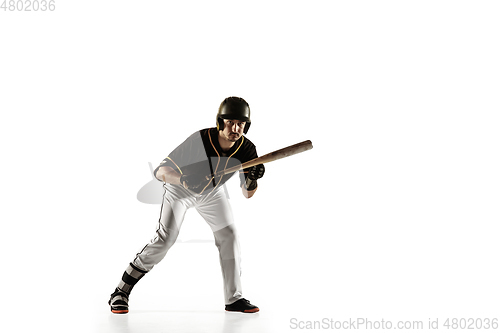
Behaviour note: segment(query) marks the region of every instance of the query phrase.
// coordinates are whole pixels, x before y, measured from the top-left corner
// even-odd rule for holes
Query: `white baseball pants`
[[[243,297],[240,278],[240,249],[236,231],[233,221],[232,211],[223,186],[216,188],[212,193],[205,195],[199,195],[179,185],[164,184],[166,189],[163,200],[159,222],[155,237],[136,255],[133,264],[144,271],[149,271],[164,258],[168,250],[175,242],[179,233],[187,209],[194,207],[209,225],[214,235],[216,245],[219,251],[220,263],[223,275],[225,304],[230,304]]]

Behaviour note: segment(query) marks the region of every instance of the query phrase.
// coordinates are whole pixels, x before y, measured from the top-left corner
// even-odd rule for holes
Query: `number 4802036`
[[[55,4],[55,0],[4,0],[0,6],[0,10],[7,11],[54,11],[56,7]]]

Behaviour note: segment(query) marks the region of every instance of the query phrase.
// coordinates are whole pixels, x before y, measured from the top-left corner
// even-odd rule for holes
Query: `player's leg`
[[[161,216],[158,225],[155,236],[150,242],[139,251],[132,263],[137,267],[148,272],[163,259],[168,251],[175,242],[177,238],[186,212],[188,207],[182,200],[168,200],[164,199],[161,212]]]
[[[137,253],[136,257],[129,265],[123,274],[122,278],[114,292],[111,296],[109,303],[113,313],[128,313],[128,300],[132,289],[139,280],[157,264],[163,259],[170,248],[175,243],[187,209],[194,203],[193,199],[187,196],[188,192],[178,191],[174,186],[166,191],[162,205],[160,217],[155,237]]]
[[[223,276],[225,301],[225,305],[230,304],[242,297],[242,289],[240,275],[241,275],[240,260],[240,249],[235,226],[233,225],[229,225],[221,229],[214,232],[215,243],[219,251],[219,256],[220,264]]]
[[[111,311],[114,313],[128,313],[128,302],[130,293],[135,284],[147,273],[147,271],[141,270],[131,263],[129,265],[123,274],[118,286],[112,294],[108,303],[111,307]]]
[[[229,311],[254,312],[260,311],[257,307],[250,304],[242,296],[240,257],[240,247],[236,228],[234,224],[232,210],[224,191],[219,189],[213,193],[201,199],[195,207],[200,214],[210,226],[214,235],[216,245],[219,251],[219,256],[224,285],[224,293],[226,308]]]

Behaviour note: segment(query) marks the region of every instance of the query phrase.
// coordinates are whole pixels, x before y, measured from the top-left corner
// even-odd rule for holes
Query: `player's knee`
[[[230,225],[218,231],[214,232],[216,246],[217,246],[222,259],[232,259],[239,255],[239,245],[237,237],[236,230],[233,226]]]
[[[159,229],[157,233],[159,242],[161,242],[165,248],[165,250],[168,250],[175,242],[179,233],[177,231],[170,229]]]
[[[214,233],[215,238],[216,240],[225,241],[232,241],[236,240],[237,236],[235,227],[233,225],[229,225],[215,232]]]

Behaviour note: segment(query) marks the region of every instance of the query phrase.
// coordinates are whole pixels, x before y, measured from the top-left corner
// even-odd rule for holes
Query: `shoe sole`
[[[130,312],[127,310],[111,310],[112,313],[119,314],[124,314]]]
[[[232,310],[227,310],[226,308],[226,311],[231,312],[237,312],[248,313],[252,313],[259,312],[259,308],[255,308],[255,309],[246,310],[242,311]]]

